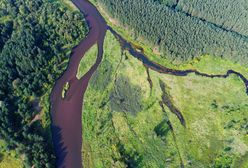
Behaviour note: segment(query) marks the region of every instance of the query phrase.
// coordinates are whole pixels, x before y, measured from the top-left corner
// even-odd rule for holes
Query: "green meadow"
[[[145,167],[149,168],[170,167],[178,167],[182,164],[186,167],[246,167],[248,164],[248,138],[247,134],[248,128],[247,123],[248,103],[248,97],[245,92],[245,87],[241,80],[236,76],[232,75],[226,79],[200,77],[193,74],[186,77],[178,77],[159,73],[149,70],[150,77],[152,81],[152,88],[148,80],[148,74],[141,62],[122,50],[112,34],[108,31],[104,45],[104,58],[98,69],[94,74],[85,95],[83,111],[83,161],[85,167],[94,167],[98,168],[111,167]],[[206,73],[219,74],[225,73],[229,69],[234,69],[242,73],[247,77],[247,70],[239,65],[226,60],[219,59],[209,56],[202,56],[202,57],[180,65],[177,69],[185,69],[192,68]],[[184,117],[186,122],[186,127],[183,127],[177,117],[170,110],[166,105],[163,105],[164,109],[162,109],[160,103],[162,99],[162,94],[160,82],[164,83],[167,92],[174,106],[178,108]],[[97,51],[95,47],[90,50],[86,56],[95,60]],[[86,66],[81,66],[78,74],[82,75],[90,68]],[[153,58],[153,60],[158,60],[158,58]],[[171,127],[167,124],[171,122]]]

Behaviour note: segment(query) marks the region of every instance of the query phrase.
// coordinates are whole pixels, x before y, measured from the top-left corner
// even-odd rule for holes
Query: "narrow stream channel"
[[[142,47],[138,46],[138,48],[134,48],[137,47],[131,43],[127,41],[120,35],[110,27],[107,27],[116,38],[119,42],[123,50],[127,50],[130,54],[141,61],[144,65],[146,67],[160,73],[172,75],[177,76],[186,76],[192,73],[193,73],[196,75],[211,78],[226,78],[230,76],[232,74],[236,75],[242,80],[245,85],[247,96],[248,94],[248,80],[240,73],[230,69],[230,70],[227,71],[226,74],[209,74],[203,73],[193,69],[183,70],[177,70],[168,68],[161,65],[157,63],[150,60],[149,59],[144,53],[143,51],[144,51]]]
[[[211,75],[200,72],[196,70],[176,70],[170,69],[151,61],[143,52],[138,52],[131,43],[128,42],[110,27],[108,27],[104,19],[96,8],[96,7],[86,0],[71,0],[85,16],[89,26],[90,30],[86,38],[81,41],[78,46],[73,49],[67,69],[63,74],[56,82],[50,96],[52,124],[53,141],[55,149],[55,153],[57,158],[56,165],[59,168],[83,168],[81,151],[82,147],[82,110],[84,94],[86,90],[91,77],[98,67],[102,60],[104,37],[108,28],[115,37],[116,37],[123,49],[128,50],[131,55],[143,62],[144,66],[160,73],[179,76],[186,76],[191,73],[202,76],[212,78],[227,78],[229,75],[234,74],[240,77],[244,82],[247,93],[248,93],[248,80],[241,74],[232,70],[228,70],[226,74],[220,75]],[[94,44],[98,44],[98,53],[96,61],[85,75],[80,79],[76,78],[78,68],[80,61],[86,53]],[[69,84],[69,88],[64,98],[62,96],[63,89],[67,82]]]

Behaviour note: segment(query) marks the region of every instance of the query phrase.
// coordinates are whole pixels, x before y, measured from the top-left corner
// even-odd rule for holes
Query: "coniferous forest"
[[[51,141],[50,129],[49,106],[48,100],[50,91],[55,81],[63,71],[71,49],[85,36],[88,30],[84,21],[80,13],[71,12],[64,7],[57,3],[49,3],[45,0],[1,0],[0,5],[0,68],[0,140],[4,140],[7,143],[6,150],[15,150],[19,156],[24,160],[25,167],[30,167],[34,166],[38,168],[54,167],[55,158]],[[38,115],[42,115],[42,122],[33,120]]]
[[[181,11],[188,13],[192,16],[215,24],[220,27],[227,30],[233,31],[233,32],[241,35],[246,36],[248,35],[248,26],[247,22],[248,16],[248,10],[247,12],[248,5],[246,0],[233,1],[233,0],[227,2],[226,0],[207,0],[209,1],[201,0],[180,0],[177,5],[176,8]]]
[[[208,1],[203,3],[199,0],[191,1],[184,0],[180,1],[168,0],[141,0],[137,1],[133,0],[99,0],[114,17],[121,21],[124,25],[128,25],[134,32],[136,37],[143,37],[148,40],[151,44],[160,46],[160,50],[166,53],[171,60],[178,59],[184,61],[200,55],[208,54],[222,57],[230,59],[234,61],[246,64],[248,63],[247,51],[248,47],[248,39],[246,35],[247,28],[246,19],[246,12],[242,12],[239,14],[240,10],[245,11],[245,6],[242,0],[239,3],[226,1]],[[236,7],[233,11],[233,6]]]

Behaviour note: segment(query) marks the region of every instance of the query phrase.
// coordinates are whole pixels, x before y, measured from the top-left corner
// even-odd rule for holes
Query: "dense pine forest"
[[[133,0],[98,0],[106,7],[107,11],[124,24],[134,31],[136,37],[143,37],[148,40],[151,45],[156,45],[160,46],[160,50],[164,52],[173,60],[187,60],[200,55],[208,54],[228,58],[236,62],[240,62],[246,64],[248,63],[247,51],[248,47],[248,39],[245,35],[247,30],[245,21],[246,13],[240,14],[236,11],[245,10],[245,6],[241,8],[239,7],[243,5],[242,1],[234,6],[234,2],[227,1],[223,2],[212,1],[208,1],[209,4],[213,2],[212,7],[203,6],[205,3],[195,0],[189,2],[185,0],[183,2],[171,0],[141,0],[137,1]],[[232,6],[237,7],[232,11]]]
[[[209,22],[214,23],[218,26],[224,29],[236,32],[239,34],[246,36],[248,35],[248,26],[247,22],[248,16],[248,5],[246,0],[241,0],[237,1],[233,0],[228,1],[224,0],[207,0],[209,1],[203,0],[179,0],[177,6],[176,5],[177,10],[183,11],[187,13],[188,13],[194,17],[197,17],[204,20]]]
[[[1,0],[0,5],[0,94],[0,140],[4,140],[7,144],[4,151],[15,150],[20,158],[24,161],[25,167],[30,167],[34,166],[38,168],[54,167],[55,158],[51,142],[50,128],[49,105],[48,101],[49,97],[49,93],[55,81],[63,71],[69,56],[69,51],[78,43],[80,39],[84,38],[88,30],[86,24],[79,12],[71,12],[56,2],[49,2],[45,0]],[[41,116],[41,121],[36,120]]]

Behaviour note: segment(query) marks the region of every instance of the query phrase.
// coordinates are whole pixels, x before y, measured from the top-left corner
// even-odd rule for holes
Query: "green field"
[[[246,167],[248,163],[247,156],[248,147],[247,124],[248,98],[246,94],[244,85],[240,79],[233,75],[226,79],[214,79],[196,76],[193,74],[186,77],[179,77],[161,74],[150,70],[150,74],[153,85],[152,90],[147,79],[147,73],[141,62],[131,56],[127,52],[122,53],[118,43],[113,36],[108,32],[105,40],[104,49],[104,57],[103,61],[91,80],[89,87],[85,95],[83,111],[83,158],[85,167],[95,167],[99,168],[110,167],[163,167],[180,167],[181,162],[187,167]],[[247,70],[239,65],[225,60],[219,59],[209,56],[204,56],[199,59],[193,61],[182,65],[178,68],[182,69],[193,68],[208,73],[223,73],[228,69],[234,69],[243,73],[247,76]],[[162,92],[160,86],[161,81],[165,84],[166,90],[172,102],[182,113],[186,121],[186,128],[183,127],[177,117],[164,105],[165,111],[163,111],[159,103],[161,100]],[[167,120],[172,124],[173,131],[169,128]],[[95,58],[96,51],[91,55],[91,58]],[[80,71],[85,72],[85,69],[81,66]]]

